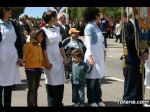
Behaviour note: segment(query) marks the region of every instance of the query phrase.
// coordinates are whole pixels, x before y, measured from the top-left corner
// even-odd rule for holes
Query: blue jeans
[[[72,101],[73,103],[78,104],[79,103],[80,104],[84,104],[85,100],[85,94],[84,87],[85,89],[85,84],[72,84]]]
[[[46,84],[47,98],[48,103],[48,107],[62,107],[63,105],[62,100],[63,100],[64,86],[65,85],[50,85]]]
[[[93,103],[97,103],[102,102],[101,96],[102,98],[102,93],[101,88],[100,79],[86,79],[87,87],[87,94],[88,102],[89,104]]]

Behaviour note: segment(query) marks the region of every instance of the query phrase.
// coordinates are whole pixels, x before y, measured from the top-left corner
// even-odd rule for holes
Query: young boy
[[[72,101],[74,104],[74,106],[78,106],[83,107],[84,105],[85,97],[84,99],[85,95],[84,89],[85,87],[85,80],[86,82],[85,77],[86,73],[90,72],[92,68],[92,66],[87,64],[88,63],[83,62],[83,55],[84,55],[82,50],[80,49],[74,49],[72,52],[72,74],[71,78],[72,86]]]

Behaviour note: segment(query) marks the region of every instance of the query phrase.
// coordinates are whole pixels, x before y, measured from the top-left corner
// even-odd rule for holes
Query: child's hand
[[[143,53],[141,56],[141,60],[146,61],[148,59],[148,55],[150,54],[146,53]]]
[[[90,65],[94,65],[95,63],[95,62],[92,56],[90,56],[88,60],[88,62]]]
[[[18,59],[16,63],[20,66],[21,66],[21,67],[25,65],[24,61],[22,59]]]
[[[67,58],[64,58],[63,60],[63,64],[66,65],[67,65],[68,61],[67,63]]]
[[[48,62],[47,61],[45,68],[49,69],[49,71],[52,67],[52,64]]]

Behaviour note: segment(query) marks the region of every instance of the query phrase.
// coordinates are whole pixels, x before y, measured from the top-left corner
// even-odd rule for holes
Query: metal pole
[[[68,25],[69,23],[69,16],[68,11],[68,7],[66,7],[66,21]]]

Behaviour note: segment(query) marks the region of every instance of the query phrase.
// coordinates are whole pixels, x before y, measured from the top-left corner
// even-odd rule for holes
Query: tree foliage
[[[100,13],[104,13],[103,14],[108,16],[114,19],[119,19],[121,16],[121,7],[96,7],[99,9]],[[83,13],[86,7],[71,7],[70,6],[69,11],[70,18],[75,20],[76,19],[82,19],[83,17]]]
[[[12,18],[19,18],[20,15],[24,13],[25,7],[13,7],[12,10]]]

